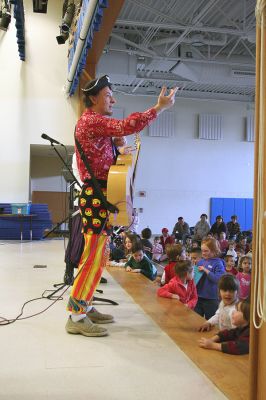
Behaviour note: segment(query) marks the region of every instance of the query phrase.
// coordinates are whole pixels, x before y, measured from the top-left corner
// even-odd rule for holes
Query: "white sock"
[[[93,306],[89,306],[91,305],[87,306],[86,312],[87,311],[88,312],[92,310]]]
[[[85,318],[86,316],[86,314],[71,314],[71,318],[73,322],[77,322]]]

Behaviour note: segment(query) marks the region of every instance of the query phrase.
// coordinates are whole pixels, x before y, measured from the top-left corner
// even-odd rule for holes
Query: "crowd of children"
[[[124,266],[126,272],[141,273],[149,279],[158,282],[160,286],[157,291],[158,296],[179,301],[206,319],[205,323],[198,328],[200,332],[209,331],[215,326],[220,330],[211,339],[201,338],[198,346],[208,349],[213,349],[232,354],[248,354],[249,322],[249,302],[251,278],[251,260],[252,256],[251,243],[247,243],[247,238],[239,236],[238,241],[227,237],[225,232],[220,232],[219,237],[214,237],[209,233],[201,240],[191,237],[186,238],[185,243],[175,239],[169,232],[167,228],[162,228],[162,236],[155,236],[152,245],[151,241],[152,233],[148,227],[141,232],[141,236],[121,230],[119,234],[122,240],[118,241],[114,236],[111,247],[111,266]],[[163,268],[163,273],[156,280],[158,262]]]

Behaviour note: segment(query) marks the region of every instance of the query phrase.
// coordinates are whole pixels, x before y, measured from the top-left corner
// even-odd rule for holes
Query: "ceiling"
[[[256,0],[125,0],[124,4],[99,62],[97,74],[109,74],[116,90],[131,95],[157,95],[164,84],[169,88],[177,86],[181,89],[177,92],[179,97],[230,100],[253,102],[255,93],[255,50],[256,28],[255,10]]]

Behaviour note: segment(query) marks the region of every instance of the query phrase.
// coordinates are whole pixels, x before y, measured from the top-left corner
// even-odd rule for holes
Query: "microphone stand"
[[[50,143],[57,155],[60,159],[72,177],[73,181],[70,186],[69,207],[69,215],[63,222],[68,220],[69,234],[69,246],[71,246],[72,240],[72,220],[74,197],[73,192],[74,184],[77,183],[81,190],[81,186],[65,161],[54,145],[53,139],[49,138]],[[71,286],[74,281],[74,270],[69,259],[71,252],[69,252],[69,257],[66,261],[66,267],[64,277],[64,282],[57,284],[52,285],[57,289],[47,296],[48,299],[53,299],[55,294],[66,286]],[[98,301],[105,302],[114,305],[118,305],[118,303],[112,300],[97,297],[93,296],[93,300]],[[97,293],[103,293],[103,291],[96,289]],[[59,144],[62,146],[65,148],[64,144]]]
[[[60,226],[61,225],[66,222],[69,218],[69,216],[68,216],[62,220],[58,223],[57,222],[56,226],[46,233],[43,237],[44,239],[49,236],[49,235],[57,230]]]
[[[68,220],[69,240],[69,245],[71,248],[72,240],[72,215],[74,211],[73,208],[74,197],[73,192],[73,187],[76,182],[81,189],[81,186],[77,180],[73,173],[56,147],[52,139],[48,139],[52,147],[63,164],[70,174],[72,178],[72,182],[70,186],[69,203],[69,214],[60,224]],[[47,296],[50,300],[55,294],[66,286],[73,284],[74,278],[74,270],[71,264],[70,259],[70,252],[66,261],[66,267],[64,275],[64,282],[57,284],[52,285],[57,288],[54,292]],[[61,146],[65,147],[62,143]],[[57,225],[56,227],[58,227],[58,223]]]

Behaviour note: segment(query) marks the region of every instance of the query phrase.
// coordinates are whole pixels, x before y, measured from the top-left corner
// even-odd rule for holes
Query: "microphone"
[[[50,137],[44,133],[40,136],[44,139],[47,140],[49,140],[51,143],[51,145],[54,143],[62,146],[65,146],[56,140]]]

